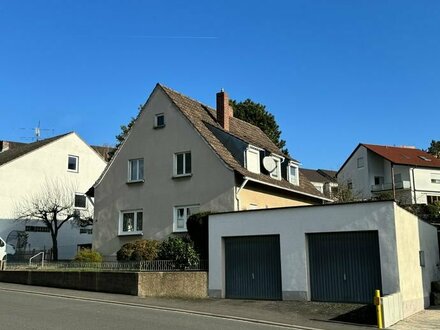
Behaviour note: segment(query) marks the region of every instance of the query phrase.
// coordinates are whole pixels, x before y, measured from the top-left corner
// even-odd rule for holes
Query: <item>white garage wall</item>
[[[309,288],[308,263],[306,233],[327,232],[378,230],[382,273],[382,285],[384,294],[389,294],[399,291],[398,266],[394,220],[394,202],[383,202],[344,204],[337,204],[322,206],[311,206],[291,208],[258,210],[245,212],[210,215],[209,228],[210,237],[209,248],[210,253],[209,294],[214,297],[224,297],[224,256],[223,237],[280,234],[280,243],[283,299],[310,300]]]

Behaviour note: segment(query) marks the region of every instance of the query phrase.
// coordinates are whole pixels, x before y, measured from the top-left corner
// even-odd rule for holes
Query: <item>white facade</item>
[[[106,162],[88,145],[75,133],[70,133],[6,163],[0,166],[0,180],[2,188],[0,192],[0,237],[6,240],[9,234],[14,230],[25,231],[27,226],[28,240],[26,250],[30,251],[51,248],[52,244],[50,233],[39,231],[45,224],[35,221],[25,223],[14,220],[19,202],[31,198],[43,191],[52,182],[57,182],[67,187],[71,187],[79,194],[84,194],[93,184],[106,166]],[[69,259],[75,255],[79,244],[90,244],[92,237],[90,228],[81,230],[67,222],[61,227],[58,237],[59,259]],[[77,168],[72,170],[68,168],[69,157],[77,159]],[[87,207],[93,216],[93,206],[90,200],[87,200]]]
[[[345,186],[351,187],[353,194],[356,199],[363,200],[370,199],[381,194],[386,194],[393,198],[393,183],[395,188],[396,199],[405,204],[427,204],[431,198],[440,199],[440,181],[436,181],[437,175],[440,179],[440,169],[436,168],[419,167],[406,165],[397,165],[369,150],[361,144],[343,166],[338,173],[337,177],[339,183]]]
[[[381,274],[383,295],[390,295],[399,292],[402,298],[401,308],[404,318],[429,306],[430,282],[440,278],[438,244],[435,227],[420,221],[417,217],[397,206],[393,201],[363,203],[338,204],[240,212],[211,215],[209,223],[209,294],[214,297],[225,297],[225,263],[224,238],[229,237],[268,235],[280,235],[281,276],[282,299],[310,300],[310,280],[307,241],[307,234],[359,231],[378,231]],[[419,251],[424,253],[424,266],[420,266]]]

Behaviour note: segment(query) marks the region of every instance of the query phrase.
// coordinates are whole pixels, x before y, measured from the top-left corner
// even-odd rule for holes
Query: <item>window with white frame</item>
[[[290,163],[288,167],[288,178],[289,182],[295,185],[298,185],[299,183],[299,177],[298,166],[292,163]]]
[[[120,212],[119,227],[119,235],[141,235],[143,227],[143,210],[135,210],[133,211],[124,211]]]
[[[358,159],[357,157],[357,168],[363,168],[364,166],[364,159],[363,157],[359,157]]]
[[[174,176],[186,176],[191,175],[192,171],[191,160],[191,152],[189,151],[187,152],[176,153],[174,156]]]
[[[143,181],[144,179],[144,159],[132,159],[128,161],[128,181],[131,182],[136,182]]]
[[[161,114],[156,114],[154,120],[154,127],[157,128],[163,128],[165,125],[165,117],[163,113],[159,113]]]
[[[174,207],[174,217],[173,226],[174,232],[186,232],[187,230],[186,224],[187,220],[191,215],[199,212],[199,206],[197,205],[190,205],[186,206],[180,206]]]
[[[87,202],[86,195],[77,193],[75,195],[74,203],[74,207],[77,208],[85,209],[87,205]]]
[[[79,170],[79,158],[78,156],[70,155],[68,157],[68,163],[67,167],[68,171],[73,172],[78,172]]]
[[[281,160],[279,158],[275,157],[273,157],[273,159],[275,163],[275,167],[274,169],[270,174],[271,177],[276,179],[281,180]]]
[[[245,154],[245,160],[246,164],[245,165],[247,169],[251,172],[260,174],[260,150],[257,148],[250,146],[246,149]]]

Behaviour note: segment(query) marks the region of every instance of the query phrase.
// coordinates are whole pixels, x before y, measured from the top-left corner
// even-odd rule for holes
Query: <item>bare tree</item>
[[[61,228],[64,224],[69,223],[74,226],[82,227],[86,227],[93,224],[93,220],[91,213],[88,209],[81,209],[75,208],[75,193],[78,192],[73,185],[65,182],[54,180],[47,181],[38,192],[23,199],[16,204],[16,220],[26,222],[39,222],[44,224],[49,230],[52,241],[52,255],[54,261],[58,260],[58,234]]]

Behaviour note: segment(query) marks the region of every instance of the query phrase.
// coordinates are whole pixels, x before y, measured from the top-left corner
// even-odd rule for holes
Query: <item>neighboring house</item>
[[[374,202],[336,203],[316,206],[244,211],[209,215],[209,296],[219,298],[304,300],[355,303],[371,303],[376,289],[382,292],[386,327],[429,306],[430,300],[431,283],[440,279],[439,254],[436,228],[421,220],[392,201],[372,201]]]
[[[315,170],[311,169],[307,169],[301,168],[300,171],[315,187],[319,191],[329,198],[332,199],[335,194],[337,193],[338,185],[336,177],[336,171],[320,169]]]
[[[394,198],[404,204],[430,204],[436,201],[440,201],[440,160],[432,155],[414,147],[399,147],[364,144],[359,144],[342,166],[337,174],[338,182],[345,185],[352,190],[355,197],[361,199],[371,199],[382,195]]]
[[[107,164],[102,157],[79,137],[76,133],[72,132],[32,143],[11,145],[3,142],[2,146],[8,145],[8,148],[2,148],[0,155],[0,237],[14,244],[21,243],[16,247],[25,251],[48,249],[52,246],[51,237],[47,227],[41,222],[31,221],[26,223],[15,221],[17,205],[22,201],[44,192],[44,189],[54,181],[60,182],[77,190],[71,197],[78,209],[93,211],[93,205],[86,197],[84,193],[97,180]],[[62,226],[58,236],[59,259],[68,259],[74,256],[79,245],[91,245],[92,228],[79,228],[67,223]],[[27,240],[16,241],[27,236]]]
[[[199,102],[158,84],[143,107],[128,135],[113,157],[103,175],[94,186],[95,206],[95,219],[93,241],[93,247],[106,256],[113,256],[124,243],[136,239],[163,239],[172,233],[186,232],[186,220],[191,214],[201,211],[225,211],[299,205],[322,204],[326,199],[298,170],[298,162],[281,153],[279,149],[259,128],[234,117],[226,92],[217,93],[217,111]]]

